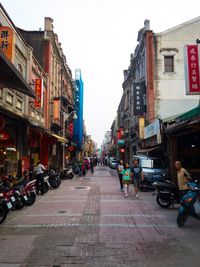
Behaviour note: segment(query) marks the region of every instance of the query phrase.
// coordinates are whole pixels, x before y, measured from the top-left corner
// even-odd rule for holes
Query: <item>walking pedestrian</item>
[[[41,195],[45,194],[44,193],[44,173],[46,170],[46,169],[43,164],[42,165],[40,161],[39,160],[35,169],[36,175],[35,179],[36,177],[36,190],[38,195],[40,190],[41,191]]]
[[[139,166],[139,163],[137,159],[133,160],[133,166],[131,167],[132,179],[134,185],[134,189],[136,198],[140,197],[139,196],[139,191],[141,184],[141,180],[142,182],[144,178],[143,175],[141,166]]]
[[[120,184],[120,188],[123,193],[123,182],[122,179],[123,181],[122,176],[122,172],[124,168],[123,164],[123,160],[120,160],[120,162],[118,166],[118,173]]]
[[[92,158],[90,158],[90,164],[91,174],[95,173],[94,172],[94,159]]]
[[[125,198],[129,197],[128,196],[129,190],[129,186],[131,182],[131,170],[128,164],[127,163],[124,165],[124,169],[122,170],[123,182],[124,188]]]
[[[188,192],[189,188],[188,184],[187,184],[190,179],[191,179],[190,175],[187,170],[183,168],[181,163],[180,161],[176,161],[175,163],[175,167],[177,171],[178,188],[179,188],[180,195],[180,199]]]

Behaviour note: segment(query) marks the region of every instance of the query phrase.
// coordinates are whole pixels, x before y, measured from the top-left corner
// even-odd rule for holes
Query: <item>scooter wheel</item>
[[[49,182],[51,186],[51,187],[55,189],[59,187],[61,183],[61,179],[59,177],[58,179],[51,181],[49,181]]]
[[[43,188],[45,194],[49,189],[49,185],[46,183],[44,183]]]
[[[73,179],[74,175],[73,174],[69,174],[68,177],[69,179]]]
[[[179,227],[183,227],[185,224],[187,220],[188,216],[188,214],[181,214],[180,211],[177,217],[177,224]]]
[[[7,216],[7,213],[5,209],[1,204],[0,207],[0,224],[3,223]]]
[[[15,197],[16,199],[15,206],[14,206],[16,210],[18,210],[22,209],[25,205],[25,204],[21,198],[19,197]]]
[[[30,206],[34,204],[36,199],[36,195],[34,194],[30,194],[30,197],[29,195],[28,200],[26,204],[28,206]]]
[[[159,206],[163,208],[168,208],[172,205],[173,201],[171,200],[165,200],[161,199],[159,193],[156,198],[156,200]]]

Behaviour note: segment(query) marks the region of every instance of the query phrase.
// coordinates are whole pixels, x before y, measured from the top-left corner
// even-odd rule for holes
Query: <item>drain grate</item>
[[[58,213],[67,213],[67,211],[58,211]]]
[[[79,187],[74,187],[74,189],[85,190],[89,189],[89,187],[83,186],[77,186]]]

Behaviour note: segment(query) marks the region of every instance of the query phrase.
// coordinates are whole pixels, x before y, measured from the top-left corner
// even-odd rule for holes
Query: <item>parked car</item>
[[[117,160],[113,158],[111,162],[110,163],[110,168],[115,169],[116,169],[117,165]]]
[[[111,157],[109,157],[108,162],[108,166],[113,169],[115,169],[117,165],[117,160],[115,158]]]
[[[136,159],[139,161],[139,165],[141,166],[144,178],[141,189],[150,188],[154,189],[153,188],[152,184],[157,181],[167,180],[168,172],[166,168],[162,159],[157,157],[152,157],[145,155],[135,155],[134,157],[133,155],[133,160]]]

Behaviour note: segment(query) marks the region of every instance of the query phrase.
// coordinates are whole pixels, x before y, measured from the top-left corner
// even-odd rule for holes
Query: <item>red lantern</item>
[[[35,140],[41,140],[43,135],[39,130],[34,130],[31,135]]]
[[[34,139],[30,137],[29,136],[28,142],[28,146],[31,148],[35,148],[37,145],[37,141]]]
[[[74,146],[69,146],[68,149],[69,152],[73,152],[75,150]]]

